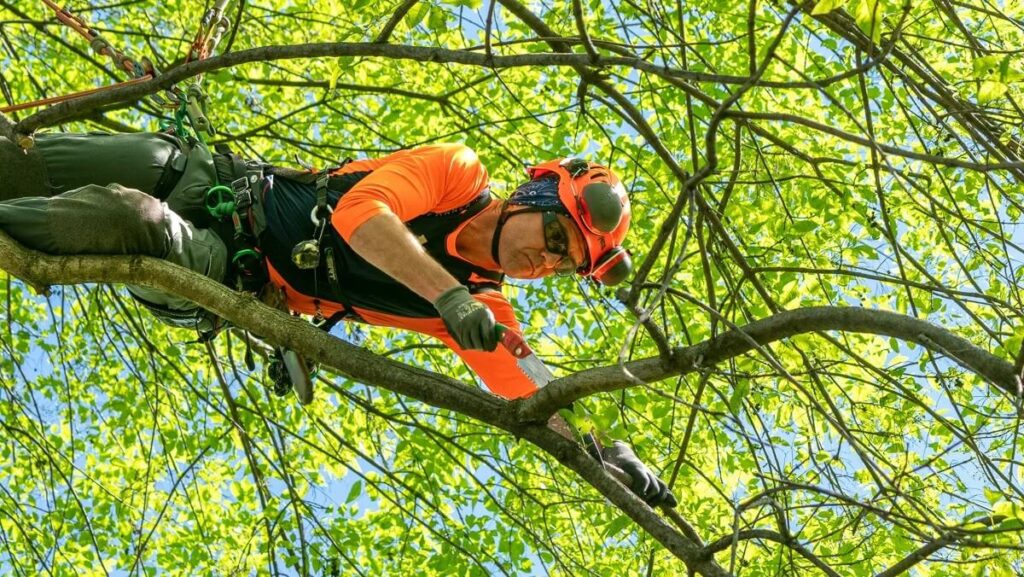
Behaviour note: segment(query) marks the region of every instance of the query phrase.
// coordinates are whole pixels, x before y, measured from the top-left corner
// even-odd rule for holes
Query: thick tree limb
[[[376,56],[400,60],[455,63],[490,68],[504,68],[554,66],[566,66],[582,69],[588,66],[623,66],[665,77],[692,80],[722,80],[716,76],[666,68],[636,57],[604,56],[593,57],[587,54],[563,53],[558,54],[544,53],[501,56],[477,52],[413,46],[375,43],[319,43],[261,47],[224,54],[177,67],[150,81],[112,89],[58,104],[40,111],[17,123],[14,130],[21,134],[30,134],[39,128],[80,119],[90,115],[95,109],[115,103],[138,100],[192,77],[212,71],[248,63],[290,59],[335,57]],[[981,170],[1024,169],[1024,162],[1004,162],[989,164],[970,163],[926,155],[929,161]],[[891,153],[917,159],[914,153],[894,148]],[[724,116],[736,118],[755,118],[749,115],[730,111]],[[742,77],[745,84],[752,86],[759,85],[758,79]],[[810,123],[807,119],[791,118],[795,122]],[[821,126],[811,126],[819,130],[830,132]],[[863,143],[851,137],[851,141]]]
[[[354,379],[421,400],[436,407],[457,410],[478,419],[497,424],[511,424],[509,419],[501,417],[506,401],[450,378],[383,358],[333,337],[308,323],[267,306],[251,295],[236,292],[217,282],[165,261],[138,256],[49,256],[23,248],[0,231],[0,267],[38,288],[58,284],[77,284],[89,282],[134,284],[154,288],[178,295],[197,303],[238,326],[261,336],[269,343],[295,349]]]
[[[51,106],[24,119],[17,124],[17,132],[27,135],[40,128],[78,119],[99,107],[121,102],[134,101],[168,88],[190,78],[217,70],[255,62],[267,62],[279,60],[342,57],[381,57],[396,60],[461,64],[493,69],[553,66],[583,67],[588,65],[603,66],[623,66],[661,75],[668,75],[691,80],[717,78],[717,76],[667,68],[636,57],[614,56],[600,56],[595,63],[589,55],[566,53],[559,54],[545,53],[522,54],[503,56],[471,51],[370,42],[366,43],[319,43],[267,46],[232,52],[185,64],[169,70],[149,81],[115,88]]]
[[[450,378],[384,358],[336,338],[304,321],[267,306],[251,295],[236,292],[217,282],[179,266],[157,259],[139,256],[50,256],[24,248],[0,230],[0,268],[26,281],[38,289],[56,284],[76,284],[90,282],[135,284],[169,292],[191,300],[240,327],[262,337],[271,344],[288,347],[321,364],[360,382],[411,397],[438,408],[456,411],[529,440],[575,471],[697,573],[712,577],[723,577],[729,574],[707,557],[696,544],[686,538],[591,459],[580,446],[565,439],[547,428],[546,421],[524,423],[517,420],[507,401]]]

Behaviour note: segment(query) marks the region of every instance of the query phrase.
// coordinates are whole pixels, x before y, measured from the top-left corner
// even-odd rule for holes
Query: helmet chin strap
[[[503,202],[492,239],[491,251],[493,260],[501,267],[502,265],[499,258],[499,247],[502,229],[505,223],[512,214],[508,211],[509,204],[507,202]]]

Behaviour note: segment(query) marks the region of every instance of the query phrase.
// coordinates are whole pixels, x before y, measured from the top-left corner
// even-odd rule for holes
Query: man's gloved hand
[[[443,292],[433,304],[438,311],[449,332],[458,345],[464,349],[494,351],[499,341],[495,318],[489,308],[474,299],[466,287],[460,285]]]
[[[652,506],[665,505],[669,507],[675,507],[677,502],[665,483],[652,473],[649,468],[639,460],[630,446],[621,441],[615,441],[611,447],[604,448],[601,455],[605,463],[614,465],[628,474],[632,481],[630,489],[642,499]]]

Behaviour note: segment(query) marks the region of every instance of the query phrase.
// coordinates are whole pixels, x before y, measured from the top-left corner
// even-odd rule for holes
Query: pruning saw
[[[516,358],[519,369],[539,388],[543,388],[555,378],[551,372],[526,343],[522,335],[503,325],[497,324],[501,344]]]

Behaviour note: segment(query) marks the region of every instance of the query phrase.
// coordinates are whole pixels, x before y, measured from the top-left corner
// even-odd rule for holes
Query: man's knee
[[[137,254],[163,258],[220,281],[225,277],[227,266],[227,249],[219,237],[209,230],[198,228],[174,212],[164,203],[140,191],[113,184],[108,186],[88,185],[52,198],[33,197],[0,203],[0,227],[30,248],[53,254]]]
[[[212,231],[197,227],[180,216],[158,199],[136,190],[113,184],[106,187],[89,185],[50,199],[49,216],[52,236],[60,238],[66,253],[113,254],[139,254],[162,258],[219,281],[224,279],[227,267],[227,249],[223,241]]]
[[[162,258],[200,273],[219,282],[225,280],[229,260],[227,247],[221,238],[211,230],[197,227],[177,214],[165,204],[161,207],[164,212],[164,221],[169,237],[168,251]]]
[[[140,191],[113,184],[108,186],[88,185],[47,200],[47,224],[49,233],[56,243],[58,254],[139,254],[158,257],[163,257],[167,253],[170,239],[163,206],[160,201]]]

